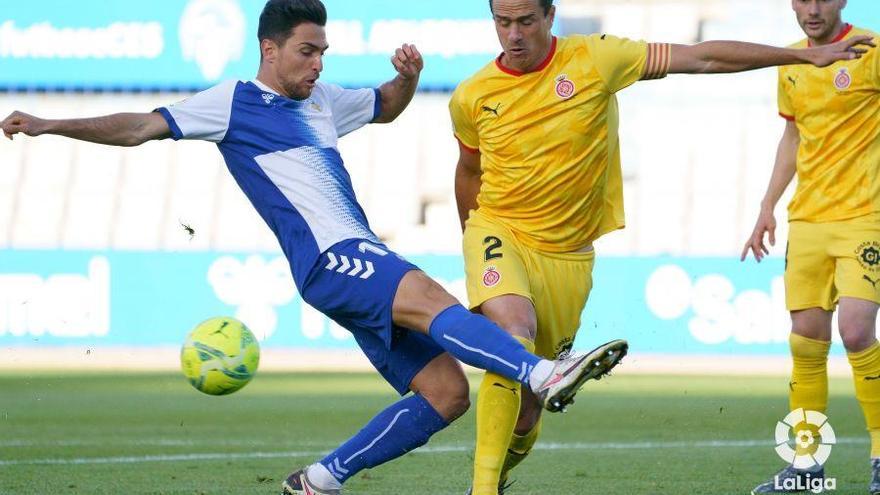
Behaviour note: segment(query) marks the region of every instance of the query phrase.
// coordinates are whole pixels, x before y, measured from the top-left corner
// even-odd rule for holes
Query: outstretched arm
[[[733,41],[709,41],[693,45],[672,44],[668,73],[727,73],[751,70],[765,67],[808,63],[820,67],[830,65],[839,60],[849,60],[859,58],[867,51],[867,47],[875,46],[870,36],[855,36],[842,41],[817,47],[801,49],[781,48],[758,44]]]
[[[468,148],[459,142],[460,155],[455,174],[455,193],[457,205],[461,226],[463,230],[471,210],[477,210],[477,198],[481,185],[481,155],[479,151]]]
[[[378,88],[381,98],[381,112],[373,122],[378,123],[388,123],[394,121],[408,105],[414,96],[418,83],[420,73],[424,66],[422,56],[414,45],[405,44],[396,50],[395,55],[391,57],[391,61],[398,74],[394,79],[385,83]]]
[[[775,207],[786,188],[792,180],[796,172],[796,158],[800,140],[799,132],[794,121],[788,121],[782,138],[779,144],[775,164],[765,196],[761,203],[760,213],[752,234],[743,249],[740,261],[744,261],[750,250],[758,263],[770,252],[764,242],[765,232],[769,237],[770,246],[775,246],[775,236],[776,222],[774,214]]]
[[[43,119],[24,113],[15,111],[0,123],[4,135],[11,140],[15,134],[21,133],[30,136],[37,136],[45,134],[53,134],[101,144],[119,146],[136,146],[150,140],[167,138],[171,136],[170,129],[164,118],[158,113],[122,113],[92,118],[52,120]]]

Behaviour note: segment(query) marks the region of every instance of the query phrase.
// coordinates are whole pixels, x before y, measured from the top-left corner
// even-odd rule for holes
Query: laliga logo
[[[218,258],[208,270],[207,279],[219,299],[227,304],[239,306],[234,316],[245,323],[261,341],[268,339],[277,328],[277,314],[274,307],[289,303],[295,296],[294,286],[287,262],[283,257],[277,257],[268,262],[263,257],[254,255],[247,258],[244,263],[233,257],[225,256]]]
[[[246,20],[237,0],[192,0],[185,9],[180,22],[179,35],[183,56],[186,61],[195,60],[204,78],[211,81],[219,79],[230,61],[240,59],[243,53]]]
[[[780,479],[778,475],[774,477],[774,488],[780,492],[810,491],[815,494],[836,489],[836,478],[813,477],[811,473],[824,465],[830,455],[833,446],[836,442],[835,434],[825,415],[819,412],[798,408],[790,413],[781,421],[777,423],[775,431],[776,452],[784,460],[792,465],[795,469],[806,470],[806,475],[797,477]],[[795,437],[791,440],[788,432],[793,432]]]
[[[825,415],[815,411],[804,411],[801,407],[789,413],[782,421],[777,423],[775,432],[776,452],[784,460],[792,464],[794,468],[805,470],[824,465],[830,455],[832,447],[836,442],[835,434]],[[789,445],[789,431],[797,433],[794,441],[796,449]]]

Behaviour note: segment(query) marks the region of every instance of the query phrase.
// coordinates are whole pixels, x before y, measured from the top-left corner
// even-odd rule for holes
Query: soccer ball
[[[189,335],[181,351],[181,361],[182,371],[189,381],[197,390],[210,395],[223,395],[230,394],[244,387],[252,378],[257,370],[259,362],[259,345],[254,335],[242,322],[230,317],[217,317],[200,323]]]

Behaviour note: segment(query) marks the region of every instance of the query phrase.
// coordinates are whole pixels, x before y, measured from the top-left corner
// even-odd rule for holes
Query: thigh
[[[475,211],[467,221],[463,239],[463,252],[465,264],[466,284],[470,309],[478,308],[487,300],[505,295],[516,295],[531,300],[532,295],[524,259],[522,257],[519,244],[510,231],[497,222]]]
[[[820,308],[827,311],[834,310],[837,295],[835,284],[835,262],[829,251],[831,240],[827,225],[807,222],[791,222],[786,257],[786,265],[784,277],[786,293],[786,307],[790,312],[814,308]]]
[[[581,317],[592,288],[592,274],[595,258],[593,251],[585,253],[554,254],[531,252],[529,256],[532,277],[531,282],[535,292],[535,303],[538,327],[536,343],[536,354],[545,358],[554,359],[571,349],[581,324]]]
[[[834,228],[834,240],[832,253],[836,261],[835,284],[839,297],[845,297],[865,300],[876,304],[880,303],[880,221],[872,220],[859,220],[835,223],[828,228]]]

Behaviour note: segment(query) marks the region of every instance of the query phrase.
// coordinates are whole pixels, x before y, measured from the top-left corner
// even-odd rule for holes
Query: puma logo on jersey
[[[880,279],[876,280],[872,280],[871,278],[866,275],[863,275],[863,279],[867,281],[876,289],[877,287],[877,283],[880,282]]]
[[[797,82],[796,78],[794,78],[791,76],[787,76],[787,78],[791,83],[794,86],[796,86]]]
[[[499,111],[501,104],[502,103],[499,103],[494,107],[496,108],[492,108],[488,106],[482,106],[482,111],[484,112],[488,112],[493,113],[496,117],[499,116],[498,110]]]

